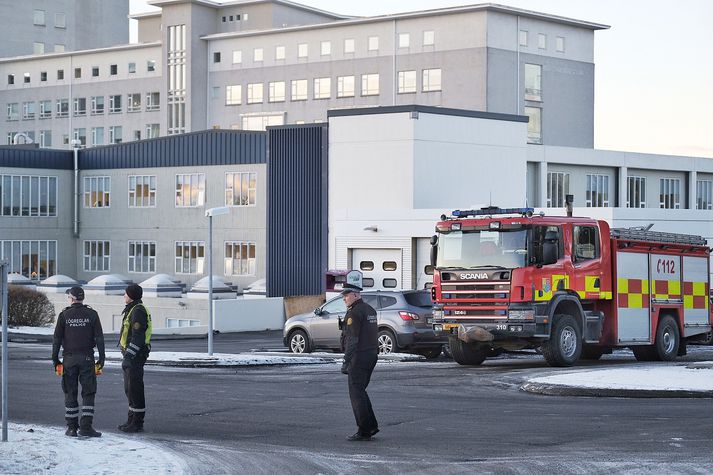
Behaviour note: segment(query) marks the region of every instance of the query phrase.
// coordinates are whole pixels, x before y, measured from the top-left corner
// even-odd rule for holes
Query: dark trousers
[[[348,379],[349,395],[355,418],[360,434],[365,435],[371,435],[372,431],[378,428],[378,423],[374,414],[370,400],[366,390],[377,361],[377,354],[363,354],[357,353],[350,363]]]
[[[62,378],[61,383],[65,396],[65,416],[68,426],[76,428],[79,426],[79,417],[81,417],[82,426],[91,426],[94,414],[94,404],[97,387],[93,355],[77,354],[63,354],[63,360],[64,372]],[[81,384],[82,405],[81,412],[78,403],[78,385]]]
[[[129,365],[123,368],[124,385],[125,393],[127,397],[129,406],[129,411],[133,413],[135,417],[139,421],[143,421],[145,413],[145,398],[143,376],[144,378],[144,365],[148,356],[148,351],[144,349],[139,352],[134,358],[132,358]]]

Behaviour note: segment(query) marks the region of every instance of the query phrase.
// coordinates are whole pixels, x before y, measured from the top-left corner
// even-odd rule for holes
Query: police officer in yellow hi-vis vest
[[[122,368],[124,376],[124,386],[129,405],[129,409],[127,422],[118,426],[119,430],[129,433],[142,432],[145,414],[145,399],[143,378],[144,374],[144,366],[150,351],[150,339],[152,331],[151,315],[142,302],[143,288],[136,284],[131,284],[125,289],[124,300],[126,305],[123,311],[122,328],[119,343],[123,355]]]

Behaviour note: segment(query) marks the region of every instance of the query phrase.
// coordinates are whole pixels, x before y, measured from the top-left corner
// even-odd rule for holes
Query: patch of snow
[[[54,326],[44,326],[40,327],[28,326],[18,326],[16,327],[8,327],[8,333],[20,333],[24,334],[47,335],[54,335]]]
[[[8,442],[0,442],[0,473],[7,475],[23,475],[32,473],[73,474],[137,474],[180,474],[188,472],[187,466],[177,453],[164,449],[160,445],[148,442],[145,437],[133,438],[105,432],[98,438],[73,438],[64,435],[65,428],[26,424],[10,423],[8,429]],[[127,457],[131,459],[132,463],[127,463]]]
[[[262,355],[253,353],[241,354],[232,354],[214,353],[211,357],[207,353],[187,352],[170,352],[152,351],[149,356],[148,362],[167,364],[210,366],[239,366],[262,365],[289,364],[321,364],[330,361],[317,357],[290,356],[278,355]],[[116,351],[108,351],[106,354],[107,359],[122,359],[121,353]]]

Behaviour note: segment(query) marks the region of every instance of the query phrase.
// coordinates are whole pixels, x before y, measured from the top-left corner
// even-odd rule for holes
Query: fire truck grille
[[[442,298],[445,303],[450,303],[461,302],[471,304],[491,305],[503,302],[509,300],[510,294],[510,282],[490,281],[483,281],[479,282],[459,283],[442,283]]]

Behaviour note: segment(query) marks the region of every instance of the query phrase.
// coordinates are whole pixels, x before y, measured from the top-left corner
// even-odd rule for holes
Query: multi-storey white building
[[[593,146],[594,67],[593,62],[594,32],[608,26],[492,4],[476,5],[355,19],[282,0],[235,1],[221,4],[206,0],[155,0],[150,3],[162,11],[132,16],[138,21],[139,44],[0,60],[0,111],[0,135],[10,144],[22,132],[44,147],[67,147],[74,137],[87,147],[213,128],[260,130],[269,125],[295,124],[325,121],[328,109],[419,104],[530,116],[529,139],[531,143],[583,147]]]

